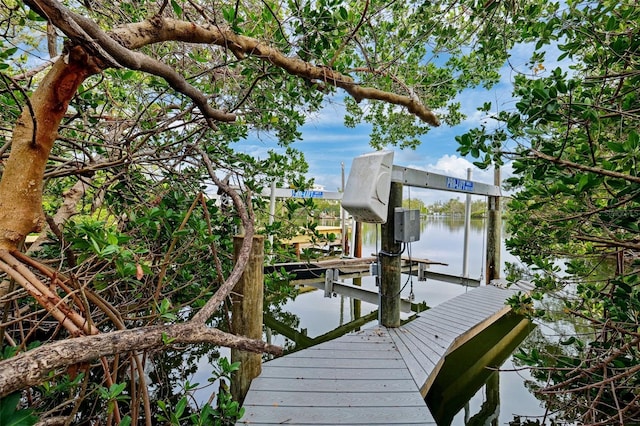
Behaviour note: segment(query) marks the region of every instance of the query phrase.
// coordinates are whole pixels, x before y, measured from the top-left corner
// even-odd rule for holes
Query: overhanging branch
[[[157,16],[141,22],[124,25],[107,33],[99,28],[97,24],[89,19],[74,13],[55,0],[27,0],[26,3],[48,19],[75,42],[87,46],[106,61],[109,66],[122,66],[156,75],[166,80],[173,89],[190,97],[206,117],[217,121],[230,122],[236,120],[236,115],[215,109],[210,106],[205,95],[187,82],[185,78],[169,66],[148,56],[134,50],[147,45],[167,41],[179,41],[191,43],[212,44],[228,49],[237,57],[254,56],[262,59],[284,70],[291,75],[331,85],[344,90],[358,102],[365,99],[382,101],[407,108],[408,112],[432,126],[438,126],[440,122],[434,113],[413,96],[406,96],[370,87],[363,87],[351,77],[325,66],[315,65],[297,58],[285,56],[282,52],[255,38],[235,34],[230,28],[213,25],[204,25]]]
[[[254,352],[263,352],[279,355],[283,354],[281,348],[264,342],[233,335],[192,321],[184,324],[152,326],[68,339],[44,345],[0,362],[0,398],[18,390],[41,383],[48,373],[72,364],[89,362],[101,357],[133,351],[140,351],[163,347],[168,343],[177,344],[209,343]]]
[[[590,166],[569,161],[546,154],[536,150],[530,150],[531,154],[535,157],[563,166],[577,170],[589,172],[600,175],[624,180],[635,183],[640,183],[640,176],[636,176],[632,175],[604,169],[602,168]]]

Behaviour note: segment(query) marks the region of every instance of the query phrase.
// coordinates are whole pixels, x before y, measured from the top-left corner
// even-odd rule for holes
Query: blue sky
[[[513,109],[515,104],[512,94],[514,75],[519,72],[531,74],[529,59],[534,47],[530,44],[520,44],[512,49],[509,61],[501,70],[502,80],[490,89],[479,88],[469,89],[460,94],[455,101],[460,102],[462,111],[467,117],[461,124],[451,127],[444,125],[433,129],[426,135],[422,137],[420,146],[414,150],[402,150],[394,148],[394,165],[409,167],[460,178],[466,178],[466,168],[472,168],[472,180],[485,183],[493,184],[493,169],[481,170],[472,165],[473,158],[462,158],[456,150],[458,145],[454,138],[483,123],[488,127],[497,124],[476,109],[485,102],[492,102],[492,113]],[[369,144],[369,125],[361,125],[355,128],[348,128],[343,125],[344,110],[341,103],[346,94],[338,90],[337,96],[318,113],[310,117],[302,130],[302,139],[293,145],[304,153],[310,169],[307,177],[313,177],[316,183],[324,186],[327,191],[337,191],[341,185],[341,161],[345,166],[345,175],[348,176],[352,158],[374,150]],[[405,196],[418,197],[428,204],[457,197],[463,199],[463,195],[439,191],[415,189],[405,189]],[[254,139],[245,141],[238,148],[262,157],[268,149],[276,149],[276,141],[263,134],[262,140]],[[555,45],[547,49],[544,69],[537,75],[544,75],[559,66],[570,73],[568,60],[557,62],[559,51]],[[503,180],[511,175],[511,166],[508,162],[502,168],[501,174]],[[516,148],[508,143],[507,150]]]

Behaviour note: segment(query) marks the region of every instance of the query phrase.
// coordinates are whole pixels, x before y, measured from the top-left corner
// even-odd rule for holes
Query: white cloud
[[[473,180],[482,181],[481,176],[487,172],[486,170],[481,170],[475,167],[471,162],[464,158],[453,155],[447,154],[438,159],[438,161],[434,164],[428,164],[425,169],[426,170],[431,172],[443,174],[449,176],[460,178],[466,178],[468,168],[472,168]]]

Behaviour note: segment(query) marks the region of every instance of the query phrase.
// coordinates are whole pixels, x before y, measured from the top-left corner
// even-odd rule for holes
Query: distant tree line
[[[465,212],[465,201],[461,201],[459,197],[458,197],[443,201],[439,200],[431,204],[423,207],[426,214],[430,214],[448,216],[454,216],[458,215],[463,216]],[[471,218],[479,218],[484,217],[487,209],[487,204],[485,200],[480,199],[478,200],[473,200],[471,204]]]

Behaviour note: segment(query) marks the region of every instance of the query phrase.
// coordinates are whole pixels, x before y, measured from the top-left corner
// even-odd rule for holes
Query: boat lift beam
[[[482,280],[463,276],[465,275],[459,276],[427,270],[428,265],[419,264],[417,270],[411,270],[409,274],[417,276],[419,281],[425,281],[428,279],[432,279],[437,281],[450,283],[470,287],[479,287]]]
[[[375,305],[379,305],[379,295],[378,291],[374,291],[344,282],[339,280],[339,269],[327,269],[325,273],[325,282],[306,283],[308,285],[324,291],[324,297],[332,297],[333,293],[335,293],[367,302]],[[407,313],[411,312],[411,302],[407,300],[401,299],[400,304],[401,311]]]
[[[501,196],[501,190],[499,186],[482,183],[448,176],[411,168],[394,165],[392,166],[391,181],[401,183],[407,186],[440,190],[451,192],[456,192],[474,195],[489,196]]]

